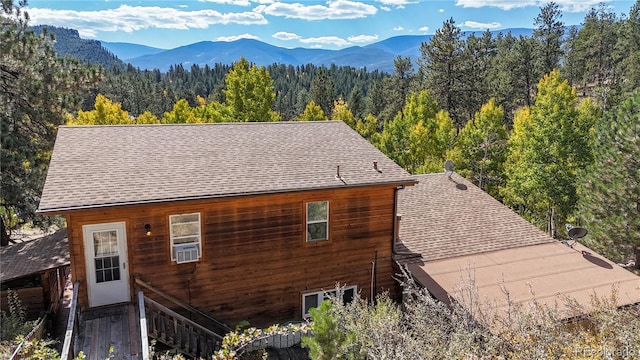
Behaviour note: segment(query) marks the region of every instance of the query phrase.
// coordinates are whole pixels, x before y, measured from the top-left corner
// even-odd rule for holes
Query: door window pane
[[[106,256],[117,255],[118,253],[117,230],[110,230],[108,231],[93,232],[94,254],[95,257],[101,257]]]
[[[96,277],[96,281],[97,283],[120,280],[120,273],[119,268],[120,264],[119,260],[119,256],[113,256],[111,257],[101,258],[97,258],[94,260]]]

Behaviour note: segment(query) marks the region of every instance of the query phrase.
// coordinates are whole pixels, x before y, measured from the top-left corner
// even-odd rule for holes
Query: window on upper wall
[[[302,314],[303,318],[311,317],[309,312],[311,308],[316,308],[326,299],[328,299],[332,296],[336,296],[336,290],[329,291],[321,291],[303,294],[302,299]],[[343,304],[351,303],[356,295],[357,287],[355,286],[348,286],[338,290],[337,297],[342,298]]]
[[[190,214],[170,215],[169,217],[171,250],[172,251],[171,258],[178,263],[184,263],[198,261],[201,256],[201,228],[200,213],[188,213]]]
[[[328,240],[329,224],[329,201],[321,201],[319,202],[310,202],[306,203],[306,241],[310,242]]]

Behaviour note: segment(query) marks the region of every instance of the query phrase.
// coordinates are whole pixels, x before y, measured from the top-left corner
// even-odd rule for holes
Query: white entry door
[[[129,274],[128,276],[126,228],[124,222],[84,225],[83,230],[86,264],[89,306],[93,307],[130,301]]]

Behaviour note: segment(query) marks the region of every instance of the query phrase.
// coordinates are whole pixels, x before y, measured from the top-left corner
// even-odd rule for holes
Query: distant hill
[[[384,43],[377,43],[365,47],[355,46],[344,49],[336,50],[313,49],[299,48],[290,49],[274,46],[260,41],[249,39],[242,39],[230,42],[218,41],[204,41],[153,54],[148,54],[126,60],[134,66],[143,69],[159,69],[166,72],[172,65],[180,64],[187,68],[195,64],[199,66],[207,65],[211,66],[217,63],[230,64],[237,60],[242,56],[254,64],[267,66],[276,63],[291,65],[295,66],[309,64],[330,66],[334,64],[338,66],[351,66],[358,69],[363,68],[388,72],[394,72],[393,60],[399,55],[417,58],[421,42],[429,37],[417,36],[410,40],[411,47],[408,52],[405,46],[396,44],[393,39],[389,39]]]
[[[242,56],[254,64],[267,66],[276,63],[288,64],[293,66],[306,64],[347,66],[392,72],[394,68],[393,60],[397,57],[398,53],[390,52],[383,48],[371,47],[350,47],[345,49],[333,50],[298,48],[291,49],[278,47],[252,39],[242,39],[232,42],[200,42],[153,54],[148,54],[127,60],[133,65],[143,69],[157,68],[166,72],[172,65],[181,64],[186,68],[196,64],[200,66],[208,65],[212,66],[216,63],[231,64]]]
[[[390,73],[394,71],[394,61],[398,56],[409,57],[415,62],[421,55],[420,50],[421,44],[431,41],[432,35],[407,35],[389,38],[363,47],[356,46],[338,50],[333,50],[298,48],[291,49],[274,46],[260,41],[249,39],[242,39],[231,42],[218,42],[204,41],[160,52],[148,53],[138,57],[126,58],[132,65],[144,69],[159,69],[166,72],[172,65],[181,64],[185,69],[195,64],[201,66],[208,65],[212,66],[216,63],[231,64],[242,56],[254,64],[267,66],[276,63],[280,63],[297,66],[311,63],[318,66],[324,65],[351,66],[359,69],[378,70]],[[530,36],[533,29],[522,29],[518,28],[491,32],[496,36],[499,32],[506,33],[510,31],[516,37],[520,35]],[[116,48],[110,49],[121,58],[125,58]],[[475,36],[480,36],[483,32],[475,32]],[[466,36],[473,32],[466,32]]]
[[[297,48],[282,48],[252,39],[242,39],[231,42],[219,42],[205,41],[167,50],[136,44],[117,42],[104,42],[81,39],[76,30],[47,26],[56,36],[55,50],[62,56],[67,54],[75,56],[81,60],[101,64],[106,67],[123,66],[121,59],[140,69],[158,69],[165,72],[172,66],[179,64],[188,69],[195,64],[199,66],[212,66],[217,63],[230,65],[242,56],[254,64],[267,66],[276,63],[298,66],[297,65],[313,64],[317,66],[349,66],[360,69],[365,68],[370,71],[377,70],[389,73],[394,72],[394,61],[398,56],[409,57],[415,63],[421,55],[420,50],[421,44],[431,41],[432,35],[407,35],[394,37],[361,47],[357,46],[336,50]],[[518,28],[491,32],[496,36],[500,32],[510,32],[515,36],[531,36],[533,30]],[[33,28],[37,31],[41,31],[42,26]],[[475,32],[476,36],[480,36],[483,32]],[[467,31],[465,35],[472,34]]]
[[[119,67],[123,67],[126,65],[112,53],[102,47],[100,41],[94,40],[81,39],[77,30],[52,26],[41,25],[32,27],[33,31],[39,34],[46,28],[48,32],[53,33],[55,37],[55,42],[53,47],[59,57],[72,56],[84,62],[89,62],[101,65],[106,68]]]
[[[162,49],[143,45],[120,42],[109,42],[101,41],[102,46],[109,51],[114,54],[116,54],[118,58],[124,61],[129,59],[138,57],[146,55],[151,55],[166,51],[166,49]]]
[[[432,37],[432,35],[404,35],[390,38],[365,46],[365,48],[374,49],[379,49],[391,53],[405,57],[411,57],[412,60],[416,60],[420,55],[420,47],[422,43],[428,43]]]

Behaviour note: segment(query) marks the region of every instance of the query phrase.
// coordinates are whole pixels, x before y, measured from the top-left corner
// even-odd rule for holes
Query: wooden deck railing
[[[158,289],[145,282],[136,275],[135,282],[138,288],[138,302],[140,311],[141,331],[145,330],[147,334],[141,333],[143,340],[150,337],[176,349],[184,354],[196,357],[210,357],[213,352],[220,348],[221,341],[225,334],[233,330],[227,325],[214,319],[205,313]],[[160,303],[144,295],[144,288],[166,300],[169,306]],[[171,308],[186,312],[189,317],[178,313]],[[144,348],[143,342],[143,354],[149,353]]]
[[[61,360],[65,360],[72,359],[75,355],[73,352],[74,342],[78,327],[77,320],[76,321],[78,310],[79,310],[77,305],[78,295],[78,290],[80,286],[80,281],[76,281],[74,285],[73,292],[67,325],[66,333],[60,358]]]
[[[172,304],[171,307],[175,305],[190,314],[190,318],[200,324],[214,332],[223,336],[234,330],[225,324],[213,318],[209,315],[162,291],[156,288],[144,281],[136,274],[135,279],[135,284],[158,295]]]
[[[220,347],[222,336],[188,319],[151,299],[148,298],[143,295],[144,310],[148,336],[176,349],[185,354],[196,358],[203,357],[210,357],[216,349]]]

